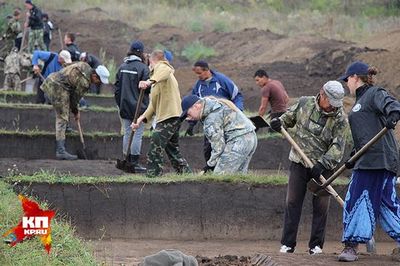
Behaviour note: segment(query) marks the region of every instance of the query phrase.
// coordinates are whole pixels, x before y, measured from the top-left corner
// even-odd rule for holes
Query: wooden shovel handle
[[[379,132],[369,141],[358,151],[347,161],[350,163],[355,163],[367,150],[368,149],[384,135],[389,130],[385,127]],[[343,164],[336,172],[321,185],[321,189],[323,189],[330,185],[346,168]]]
[[[298,145],[289,134],[282,126],[281,128],[281,132],[284,136],[289,142],[300,156],[302,158],[309,168],[313,168],[313,164],[311,161]],[[342,207],[344,206],[344,202],[340,196],[338,194],[333,188],[333,187],[329,185],[329,186],[326,187],[327,191],[331,194]],[[319,178],[321,183],[325,183],[327,181],[326,180],[321,174]]]

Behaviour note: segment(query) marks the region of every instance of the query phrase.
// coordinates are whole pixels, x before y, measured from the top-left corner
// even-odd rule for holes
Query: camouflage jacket
[[[207,163],[210,166],[215,166],[219,157],[223,153],[226,143],[227,143],[236,138],[244,135],[250,132],[254,132],[255,128],[251,121],[232,103],[235,110],[225,104],[218,99],[213,97],[212,98],[206,97],[203,98],[204,106],[201,120],[204,128],[204,134],[211,143],[212,149],[211,157]]]
[[[56,89],[61,88],[69,92],[70,96],[70,106],[73,112],[76,112],[79,101],[89,89],[91,82],[90,76],[93,70],[86,62],[78,62],[70,65],[64,68],[57,72],[50,74],[42,85],[42,89],[51,96],[53,93],[57,93]]]
[[[22,31],[20,22],[14,18],[13,18],[9,20],[8,25],[6,32],[6,38],[14,40]]]
[[[295,141],[314,164],[318,162],[322,164],[327,169],[334,169],[340,162],[344,154],[346,142],[346,132],[349,132],[349,126],[342,107],[335,111],[328,113],[324,112],[318,105],[318,97],[301,97],[296,104],[290,107],[288,111],[280,117],[284,128],[293,128],[294,136],[293,137]],[[301,159],[297,152],[292,148],[289,156],[289,160],[306,165]]]
[[[15,50],[13,49],[7,56],[5,59],[4,72],[6,74],[19,74],[20,76],[21,68],[24,67],[31,67],[31,64],[30,55],[25,53],[19,53]]]

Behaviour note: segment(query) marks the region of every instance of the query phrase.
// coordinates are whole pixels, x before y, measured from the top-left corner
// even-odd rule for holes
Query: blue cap
[[[131,45],[130,50],[133,51],[143,52],[144,50],[144,44],[140,41],[135,41],[131,43]]]
[[[164,56],[169,63],[171,63],[173,59],[173,55],[171,51],[165,49],[164,52]]]
[[[182,100],[181,105],[182,109],[182,113],[180,117],[182,118],[186,118],[188,110],[191,107],[198,101],[201,99],[196,95],[186,95]]]
[[[347,67],[345,74],[341,76],[338,80],[341,80],[347,82],[348,77],[349,77],[356,74],[357,75],[368,75],[368,70],[369,66],[365,63],[361,61],[357,61],[355,62],[354,62]]]

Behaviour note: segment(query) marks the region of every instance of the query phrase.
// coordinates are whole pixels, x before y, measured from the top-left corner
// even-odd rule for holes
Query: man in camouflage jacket
[[[7,24],[7,28],[4,34],[1,38],[3,39],[5,43],[1,50],[0,57],[5,58],[11,51],[14,46],[16,46],[15,41],[18,36],[22,33],[21,25],[19,21],[20,17],[20,12],[17,8],[14,12],[14,14],[12,18],[10,15],[10,18]]]
[[[342,108],[344,94],[344,90],[341,84],[336,81],[329,81],[322,88],[316,97],[301,97],[296,104],[289,108],[289,110],[279,118],[276,118],[271,121],[271,128],[279,132],[282,126],[285,128],[294,128],[294,139],[300,147],[313,163],[314,167],[309,169],[294,149],[290,151],[289,159],[291,163],[287,190],[284,225],[281,242],[282,246],[280,252],[285,253],[291,253],[295,250],[298,227],[304,198],[307,187],[307,182],[312,178],[318,180],[321,174],[326,177],[331,174],[333,169],[339,164],[344,154],[346,139],[345,133],[349,130],[348,123]],[[313,196],[313,217],[311,233],[311,237],[309,243],[309,254],[315,254],[321,253],[323,248],[327,215],[329,204],[329,197],[319,197]]]
[[[5,76],[3,90],[12,90],[21,91],[21,83],[20,79],[22,67],[27,68],[31,66],[31,55],[26,53],[18,53],[16,46],[11,51],[9,55],[5,59],[4,72]]]
[[[204,134],[211,144],[212,149],[210,158],[207,162],[207,166],[203,169],[205,172],[210,171],[217,173],[247,172],[248,166],[257,146],[257,137],[255,133],[255,128],[251,121],[229,100],[213,97],[213,96],[201,98],[195,95],[188,95],[182,101],[182,118],[187,116],[187,119],[196,121],[199,120],[203,123],[204,130]]]
[[[74,160],[78,157],[65,151],[65,132],[69,119],[69,114],[70,110],[74,115],[76,120],[80,120],[80,114],[78,108],[79,101],[89,89],[91,83],[98,84],[108,84],[109,71],[102,65],[98,66],[94,71],[86,62],[79,62],[70,65],[57,72],[50,74],[46,79],[41,86],[41,88],[49,97],[56,113],[56,159]]]

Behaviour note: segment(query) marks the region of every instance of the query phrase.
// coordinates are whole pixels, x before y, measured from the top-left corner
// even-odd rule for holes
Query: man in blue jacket
[[[203,60],[198,60],[193,66],[192,70],[198,76],[198,80],[193,87],[192,94],[202,98],[206,96],[214,96],[218,98],[226,99],[231,101],[235,104],[237,108],[243,111],[243,97],[237,86],[233,81],[223,74],[218,72],[214,70],[211,70],[207,62]],[[204,155],[206,162],[210,159],[212,149],[209,141],[205,137],[204,142]],[[189,127],[186,132],[186,135],[193,135],[193,129],[196,122],[189,122]]]
[[[62,50],[59,54],[52,52],[38,50],[34,51],[32,60],[33,70],[35,74],[41,73],[41,74],[45,79],[52,73],[57,72],[63,68],[63,65],[72,63],[71,57],[70,53],[66,50]],[[45,103],[46,100],[43,92],[40,88],[37,91],[37,96],[36,103]],[[43,68],[40,70],[39,63],[40,59],[44,64]],[[43,81],[40,78],[39,87]]]

